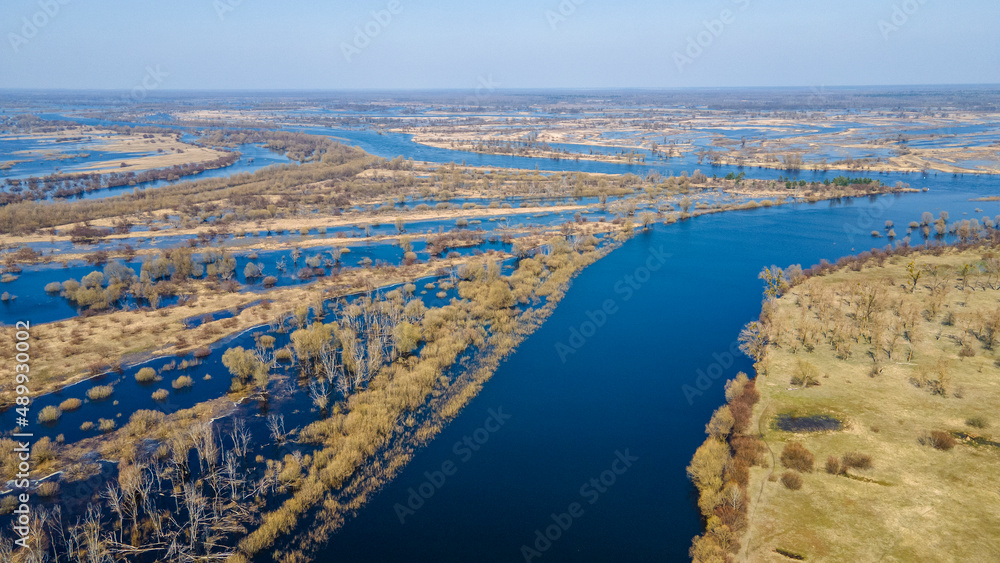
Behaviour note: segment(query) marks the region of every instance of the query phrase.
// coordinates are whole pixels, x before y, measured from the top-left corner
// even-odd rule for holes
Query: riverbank
[[[788,269],[769,286],[779,298],[766,302],[759,322],[744,338],[748,353],[756,353],[760,400],[742,439],[762,439],[767,451],[748,472],[747,486],[728,497],[722,488],[709,513],[707,534],[696,539],[692,554],[696,561],[715,561],[731,556],[741,561],[774,561],[953,560],[991,560],[1000,549],[998,537],[982,533],[977,523],[991,519],[996,505],[1000,460],[994,406],[1000,399],[994,380],[999,362],[1000,319],[997,246],[993,244],[867,255],[802,275]],[[728,418],[720,408],[708,428],[717,434]],[[745,519],[724,520],[730,506],[745,512]],[[737,431],[727,433],[731,448]]]

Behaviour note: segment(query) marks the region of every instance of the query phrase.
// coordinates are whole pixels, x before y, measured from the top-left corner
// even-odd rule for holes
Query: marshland
[[[123,142],[183,143],[207,151],[266,151],[280,163],[238,169],[236,163],[175,175],[143,151],[116,155],[136,177],[64,167],[4,184],[13,197],[2,208],[2,348],[14,349],[16,334],[5,325],[31,320],[31,420],[19,428],[14,407],[17,389],[4,381],[0,467],[6,480],[16,474],[13,433],[34,432],[30,490],[36,504],[29,549],[13,549],[7,520],[16,507],[12,485],[0,502],[5,521],[0,551],[15,559],[312,561],[342,556],[385,561],[419,550],[427,560],[478,560],[483,552],[516,554],[549,513],[572,502],[580,486],[626,449],[639,459],[563,539],[596,560],[614,559],[617,544],[607,538],[632,538],[634,558],[707,560],[761,553],[828,554],[789,531],[779,542],[770,530],[815,499],[836,503],[837,486],[885,486],[888,455],[871,444],[849,443],[859,432],[898,442],[899,456],[989,453],[988,397],[980,395],[991,352],[976,312],[989,313],[990,241],[997,235],[996,177],[969,169],[910,172],[878,168],[756,167],[694,154],[644,159],[620,156],[639,149],[613,144],[591,158],[531,151],[482,151],[490,135],[473,128],[479,148],[453,143],[430,147],[420,137],[439,135],[432,118],[418,135],[393,123],[393,111],[344,117],[353,96],[262,100],[260,115],[243,110],[238,119],[211,111],[222,99],[198,98],[199,112],[163,96],[145,110],[30,111],[6,121],[7,135],[22,140],[105,136]],[[897,375],[891,365],[910,349],[904,318],[878,335],[896,344],[870,353],[871,339],[852,325],[858,293],[851,279],[884,286],[877,316],[894,316],[895,300],[916,308],[937,302],[920,339],[923,345],[965,338],[955,349],[911,351],[955,370],[946,397],[933,392],[940,370]],[[849,375],[875,392],[913,395],[913,402],[948,400],[956,412],[917,426],[804,401],[840,401],[834,381]],[[490,408],[511,417],[401,527],[394,507],[453,456],[453,445],[478,431]],[[804,471],[771,482],[774,460],[765,468],[759,439],[779,453],[792,441],[816,457],[837,457],[837,472]],[[851,436],[805,433],[803,438],[760,422],[768,416],[831,416],[855,431]],[[768,292],[763,319],[787,317],[759,347],[740,331],[760,316],[761,287]],[[708,423],[716,456],[690,473]],[[277,112],[275,106],[337,108],[332,116]],[[716,458],[747,459],[746,475],[727,474]],[[794,322],[821,324],[797,348]],[[560,120],[547,104],[528,96],[517,103]],[[799,310],[847,308],[822,319],[792,315]],[[731,492],[743,513],[715,512]],[[933,431],[955,438],[954,450],[936,448]],[[431,104],[403,97],[413,113],[431,112]],[[964,107],[961,120],[992,117]],[[587,341],[560,354],[576,332]],[[659,268],[648,269],[651,257],[664,257]]]

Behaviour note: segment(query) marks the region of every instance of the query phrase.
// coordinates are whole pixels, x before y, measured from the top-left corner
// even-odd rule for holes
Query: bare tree
[[[309,391],[310,397],[313,403],[321,412],[325,413],[329,405],[329,391],[327,381],[323,379],[316,380],[312,380],[309,385]]]
[[[285,442],[286,438],[286,432],[284,426],[284,419],[283,415],[272,415],[274,414],[268,416],[267,421],[267,425],[272,436],[275,441],[280,444]]]

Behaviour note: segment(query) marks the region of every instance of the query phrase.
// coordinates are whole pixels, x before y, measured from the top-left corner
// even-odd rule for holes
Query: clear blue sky
[[[841,0],[821,2],[794,0],[664,0],[652,1],[562,0],[564,17],[560,13],[560,0],[458,1],[398,0],[400,9],[385,26],[373,22],[372,12],[388,8],[390,0],[3,0],[0,10],[0,88],[134,88],[146,78],[148,67],[166,74],[155,78],[158,89],[406,89],[439,88],[473,89],[489,82],[497,88],[617,87],[819,86],[903,84],[1000,83],[1000,3],[995,0]],[[356,27],[378,31],[346,60],[344,45],[354,46]],[[703,50],[685,61],[688,42],[702,32]],[[717,36],[706,30],[704,22],[719,19],[725,9],[733,11],[728,24],[714,25]],[[59,7],[51,18],[42,8],[48,3]],[[909,16],[900,11],[893,23],[894,6],[909,8]],[[25,27],[24,17],[44,25]]]

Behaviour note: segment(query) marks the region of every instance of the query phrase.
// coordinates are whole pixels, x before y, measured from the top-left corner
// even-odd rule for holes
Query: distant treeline
[[[32,114],[23,113],[12,115],[0,115],[0,134],[14,134],[55,132],[64,130],[68,127],[78,126],[78,123],[71,121],[46,120]]]
[[[204,171],[229,166],[239,160],[240,153],[230,152],[213,160],[199,163],[187,163],[164,168],[141,171],[115,172],[104,174],[97,173],[69,174],[55,174],[43,177],[30,177],[26,179],[7,179],[0,194],[0,205],[53,198],[68,198],[103,189],[137,185],[142,183],[160,180],[175,181],[182,177],[197,174]]]
[[[297,166],[287,165],[261,169],[252,174],[236,174],[227,178],[212,178],[199,181],[183,182],[150,190],[135,190],[130,193],[102,199],[73,201],[40,202],[24,201],[0,207],[0,233],[31,233],[39,229],[104,218],[117,217],[166,209],[179,209],[225,199],[236,199],[275,194],[304,184],[352,177],[382,159],[368,156],[360,150],[331,142],[321,162]]]
[[[240,152],[231,151],[215,160],[199,163],[190,163],[139,172],[85,173],[67,173],[21,179],[8,179],[0,185],[0,205],[54,198],[67,198],[107,188],[136,185],[157,180],[173,181],[208,170],[227,167],[238,161],[241,156]],[[215,148],[230,147],[253,143],[263,143],[266,148],[301,163],[322,161],[324,155],[339,145],[327,138],[300,133],[266,130],[227,129],[203,132],[193,144]],[[130,127],[124,126],[111,126],[107,128],[123,135],[140,135],[146,137],[157,135],[177,135],[175,130],[153,126]]]

